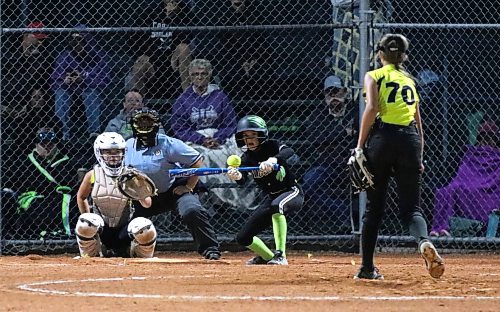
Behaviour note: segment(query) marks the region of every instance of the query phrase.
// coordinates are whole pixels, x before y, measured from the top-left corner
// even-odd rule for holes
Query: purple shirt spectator
[[[82,97],[85,108],[87,123],[87,133],[93,133],[99,131],[100,124],[99,120],[102,102],[102,89],[106,87],[110,81],[110,76],[109,61],[105,52],[99,48],[91,34],[84,32],[84,33],[72,33],[69,42],[69,47],[58,56],[55,62],[55,66],[52,76],[52,88],[55,92],[56,114],[63,124],[63,135],[65,139],[69,138],[71,128],[70,115],[71,103],[77,97]],[[77,25],[76,28],[85,29],[86,25]]]
[[[468,146],[456,176],[449,185],[437,191],[435,202],[434,220],[431,235],[445,235],[450,231],[449,226],[449,218],[455,216],[482,221],[485,225],[488,221],[488,215],[494,209],[500,209],[500,149],[492,146]]]
[[[223,142],[235,133],[236,127],[236,115],[229,99],[221,89],[216,85],[211,84],[205,93],[201,95],[197,94],[192,87],[188,88],[176,101],[173,107],[172,122],[172,127],[176,137],[184,141],[189,141],[201,145],[206,137],[196,131],[211,128],[219,129],[214,136],[219,142]]]

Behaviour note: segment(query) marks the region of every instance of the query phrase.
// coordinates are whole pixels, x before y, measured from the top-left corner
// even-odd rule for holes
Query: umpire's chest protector
[[[119,227],[128,223],[131,211],[129,201],[126,197],[119,192],[115,179],[106,175],[104,171],[100,166],[96,165],[93,172],[95,181],[94,182],[91,195],[94,205],[94,212],[100,215],[109,227]]]

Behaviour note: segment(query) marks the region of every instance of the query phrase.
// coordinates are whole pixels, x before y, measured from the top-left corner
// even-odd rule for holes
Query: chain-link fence
[[[82,177],[96,162],[92,145],[97,133],[111,130],[120,132],[127,140],[132,134],[128,121],[130,111],[143,105],[160,111],[164,133],[188,142],[205,155],[205,166],[224,167],[227,156],[241,153],[230,135],[220,140],[218,148],[211,148],[203,141],[221,129],[235,129],[235,120],[249,114],[257,114],[266,120],[272,138],[280,140],[295,150],[298,156],[291,165],[304,189],[306,201],[302,211],[289,217],[289,239],[295,243],[318,244],[354,251],[359,242],[359,220],[365,201],[351,192],[345,164],[358,133],[361,77],[368,68],[368,58],[373,56],[375,42],[386,32],[399,32],[408,37],[411,43],[408,70],[418,79],[426,134],[426,168],[422,193],[422,207],[435,240],[449,247],[495,249],[498,245],[495,222],[500,204],[500,158],[498,130],[498,38],[500,27],[493,0],[457,4],[449,0],[428,0],[416,2],[407,0],[352,1],[348,0],[174,0],[156,1],[74,0],[17,1],[3,0],[1,8],[1,180],[0,235],[3,252],[16,253],[35,248],[45,251],[76,246],[73,231],[78,213],[75,197]],[[202,179],[209,190],[202,195],[202,201],[211,214],[213,224],[220,239],[229,242],[264,197],[251,183],[240,188],[222,175]],[[397,197],[391,194],[380,241],[384,246],[404,246],[410,241],[397,218]],[[174,212],[153,218],[161,242],[191,241],[190,233]],[[210,61],[212,68],[188,66],[196,58]]]

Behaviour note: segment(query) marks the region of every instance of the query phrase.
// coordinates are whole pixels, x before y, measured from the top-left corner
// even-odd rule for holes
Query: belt
[[[400,131],[404,131],[411,130],[415,129],[416,125],[416,121],[414,120],[408,125],[407,126],[394,124],[386,123],[379,119],[377,119],[375,123],[374,128],[379,129],[395,130]]]

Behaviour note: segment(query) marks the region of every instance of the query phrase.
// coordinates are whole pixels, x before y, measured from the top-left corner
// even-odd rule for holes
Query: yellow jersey
[[[407,126],[413,121],[419,99],[414,80],[402,72],[396,69],[395,65],[390,64],[378,69],[368,72],[368,75],[374,79],[377,84],[379,94],[378,99],[379,115],[382,121],[386,123]]]

